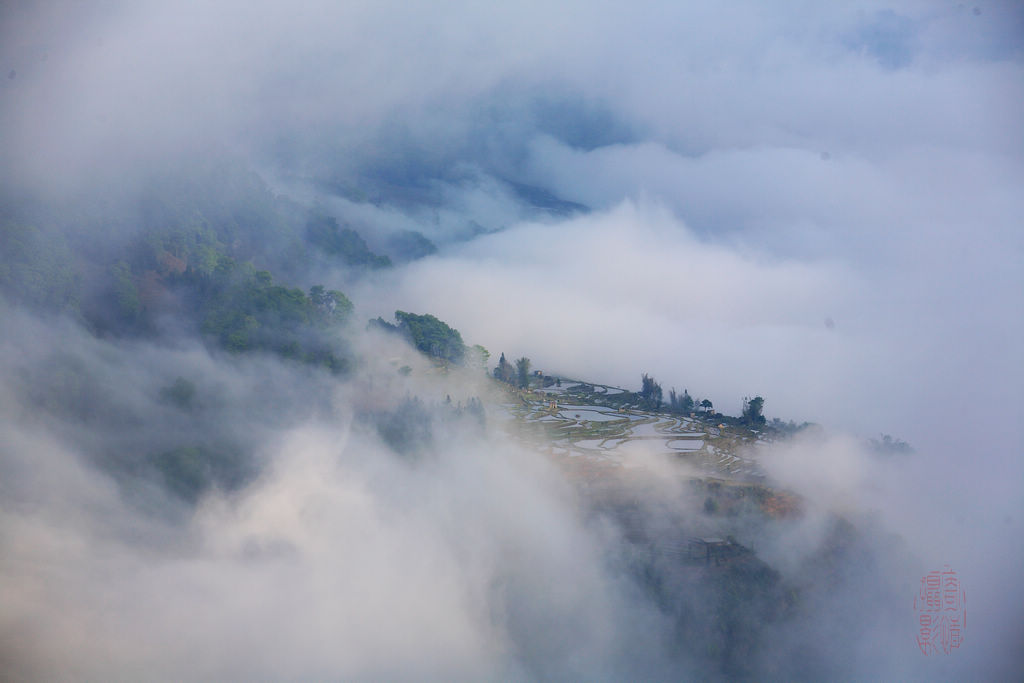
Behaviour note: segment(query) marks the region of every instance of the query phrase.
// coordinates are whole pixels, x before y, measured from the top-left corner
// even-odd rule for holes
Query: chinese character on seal
[[[914,608],[918,618],[918,632],[916,641],[923,654],[928,655],[942,653],[948,655],[962,644],[966,625],[966,593],[958,575],[947,564],[942,569],[929,572],[921,578],[918,594],[914,600]]]

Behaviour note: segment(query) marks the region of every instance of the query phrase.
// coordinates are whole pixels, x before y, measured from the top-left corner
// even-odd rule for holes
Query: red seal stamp
[[[962,644],[966,625],[966,593],[958,575],[947,564],[942,569],[929,572],[921,580],[918,594],[914,600],[914,608],[918,617],[918,627],[917,644],[925,655],[942,653],[948,655]]]

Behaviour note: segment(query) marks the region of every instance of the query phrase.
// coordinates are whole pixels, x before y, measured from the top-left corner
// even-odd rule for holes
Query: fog
[[[169,190],[165,213],[139,209],[169,188],[212,181],[200,223],[232,222],[236,244],[263,239],[244,211],[257,175],[282,217],[313,208],[354,229],[395,267],[365,271],[333,261],[284,231],[249,251],[279,282],[342,288],[356,307],[342,338],[353,365],[342,378],[265,353],[235,354],[216,349],[173,305],[139,334],[3,295],[0,301],[0,662],[13,680],[434,679],[1013,679],[1023,671],[1021,601],[1024,423],[1024,237],[1024,12],[1017,3],[856,2],[837,7],[806,3],[515,3],[499,8],[467,3],[302,3],[12,2],[0,9],[0,223],[31,221],[64,250],[119,254],[191,208]],[[746,513],[715,526],[684,482],[694,473],[636,446],[637,473],[602,498],[506,430],[501,394],[477,367],[442,373],[400,340],[363,329],[366,320],[397,310],[433,313],[497,356],[526,357],[545,372],[637,390],[642,372],[737,415],[744,396],[764,396],[766,416],[823,426],[753,454],[772,484],[804,501],[800,519],[765,520]],[[779,577],[741,613],[750,652],[733,652],[712,633],[722,605],[662,560],[647,560],[616,509],[639,499],[645,534],[733,534]],[[948,563],[963,578],[971,606],[963,645],[947,657],[919,653],[913,601],[921,576]],[[209,488],[175,490],[161,475],[168,454],[216,454]],[[379,427],[411,404],[428,415],[429,439],[410,455]],[[112,298],[87,269],[67,286],[96,310]],[[914,454],[885,459],[864,445],[884,432],[911,443]],[[485,428],[462,416],[461,405],[479,396],[487,407]]]

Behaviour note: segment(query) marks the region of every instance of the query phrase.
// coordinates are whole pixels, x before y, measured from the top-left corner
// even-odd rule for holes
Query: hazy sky
[[[1024,10],[1018,2],[599,2],[430,3],[378,2],[275,2],[9,2],[0,11],[0,176],[8,189],[49,197],[127,187],[147,172],[206,149],[243,157],[277,186],[312,196],[319,180],[358,190],[379,202],[319,197],[364,233],[417,229],[441,245],[440,253],[367,280],[350,292],[364,318],[404,310],[434,313],[496,354],[529,355],[536,367],[636,389],[643,371],[737,415],[743,396],[763,395],[767,417],[816,421],[863,437],[888,432],[915,445],[921,470],[902,472],[883,506],[927,538],[927,562],[960,562],[995,583],[1021,569],[1019,550],[1000,561],[1003,539],[1019,539],[1024,509],[1024,191]],[[528,200],[537,193],[589,207],[589,212],[547,213]],[[1020,633],[1020,619],[1001,611],[993,622]],[[467,624],[458,621],[438,637],[462,638]],[[997,609],[998,584],[978,602]],[[999,564],[989,573],[975,559],[980,554]]]

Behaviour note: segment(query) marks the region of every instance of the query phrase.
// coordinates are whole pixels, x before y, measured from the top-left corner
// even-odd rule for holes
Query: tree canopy
[[[765,424],[766,420],[762,413],[764,403],[764,399],[760,396],[756,396],[752,399],[748,398],[743,398],[742,421],[751,425],[761,425]]]
[[[649,408],[656,409],[660,409],[663,396],[661,385],[655,381],[653,377],[649,377],[645,372],[642,376],[642,387],[639,395],[642,403]]]
[[[672,412],[687,414],[693,411],[695,404],[694,400],[685,388],[682,396],[678,396],[674,388],[670,390],[669,399],[669,405]]]
[[[521,357],[516,362],[516,373],[517,383],[520,388],[528,388],[529,384],[529,375],[531,363],[530,359],[526,357]]]
[[[512,383],[514,376],[514,371],[512,365],[508,363],[504,353],[502,352],[500,356],[499,361],[493,372],[495,379],[508,383]]]
[[[455,363],[461,363],[464,357],[466,348],[460,333],[456,330],[434,316],[429,314],[415,314],[403,311],[395,311],[398,331],[405,335],[416,348],[426,354]]]
[[[381,256],[372,252],[360,234],[348,227],[341,227],[335,218],[319,214],[313,214],[308,221],[306,234],[309,242],[331,256],[339,257],[346,265],[379,268],[391,266],[391,260],[386,256]]]

